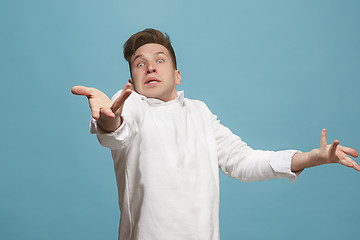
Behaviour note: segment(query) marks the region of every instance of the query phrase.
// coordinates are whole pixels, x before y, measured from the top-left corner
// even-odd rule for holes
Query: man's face
[[[181,81],[180,71],[174,68],[172,60],[168,51],[165,47],[159,44],[146,44],[137,49],[131,59],[131,63],[132,79],[129,80],[133,85],[136,92],[149,98],[156,98],[165,102],[176,99],[177,95],[176,85],[180,85]]]

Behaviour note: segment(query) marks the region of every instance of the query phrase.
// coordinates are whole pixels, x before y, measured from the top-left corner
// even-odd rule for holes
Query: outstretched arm
[[[335,140],[333,143],[328,145],[326,137],[327,132],[326,129],[323,129],[321,134],[320,149],[314,149],[309,152],[301,153],[297,153],[293,156],[291,164],[291,170],[294,172],[302,170],[305,168],[316,166],[329,163],[339,163],[345,166],[353,168],[358,171],[360,171],[360,166],[353,160],[349,156],[356,158],[358,157],[359,153],[355,150],[351,148],[346,147],[339,145],[339,140]]]
[[[113,102],[102,92],[94,88],[90,88],[82,86],[76,86],[72,87],[71,92],[76,95],[82,95],[87,97],[89,102],[93,118],[97,119],[97,123],[104,131],[109,132],[115,131],[121,124],[122,120],[121,115],[124,103],[131,93],[132,91],[132,85],[129,83],[127,83],[124,88],[119,97]]]

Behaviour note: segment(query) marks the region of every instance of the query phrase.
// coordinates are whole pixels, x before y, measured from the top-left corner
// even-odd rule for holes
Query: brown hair
[[[165,33],[165,34],[159,31],[154,29],[149,28],[134,34],[125,42],[123,51],[124,53],[124,58],[128,61],[131,72],[131,58],[137,49],[146,44],[153,43],[159,44],[163,46],[169,51],[173,64],[174,68],[177,69],[176,57],[170,41],[170,37]]]

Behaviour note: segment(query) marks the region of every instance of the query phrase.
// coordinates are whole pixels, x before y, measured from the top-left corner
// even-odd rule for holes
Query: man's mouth
[[[151,77],[151,78],[146,79],[145,84],[154,84],[159,82],[161,81],[156,78]]]

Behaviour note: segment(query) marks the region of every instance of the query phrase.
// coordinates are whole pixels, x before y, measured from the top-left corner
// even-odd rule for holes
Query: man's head
[[[159,44],[165,47],[168,51],[171,57],[171,59],[173,63],[174,69],[177,69],[176,56],[171,44],[170,38],[166,33],[164,34],[161,32],[157,30],[149,28],[134,34],[125,42],[124,47],[124,58],[128,61],[131,72],[131,58],[137,49],[142,46],[146,44],[152,43]]]
[[[156,98],[166,102],[175,99],[177,96],[176,85],[181,84],[181,78],[179,70],[177,70],[175,54],[170,42],[169,37],[154,29],[145,29],[145,30],[137,33],[131,36],[124,45],[124,58],[128,61],[132,78],[128,81],[133,84],[133,85],[136,92],[150,98]]]

